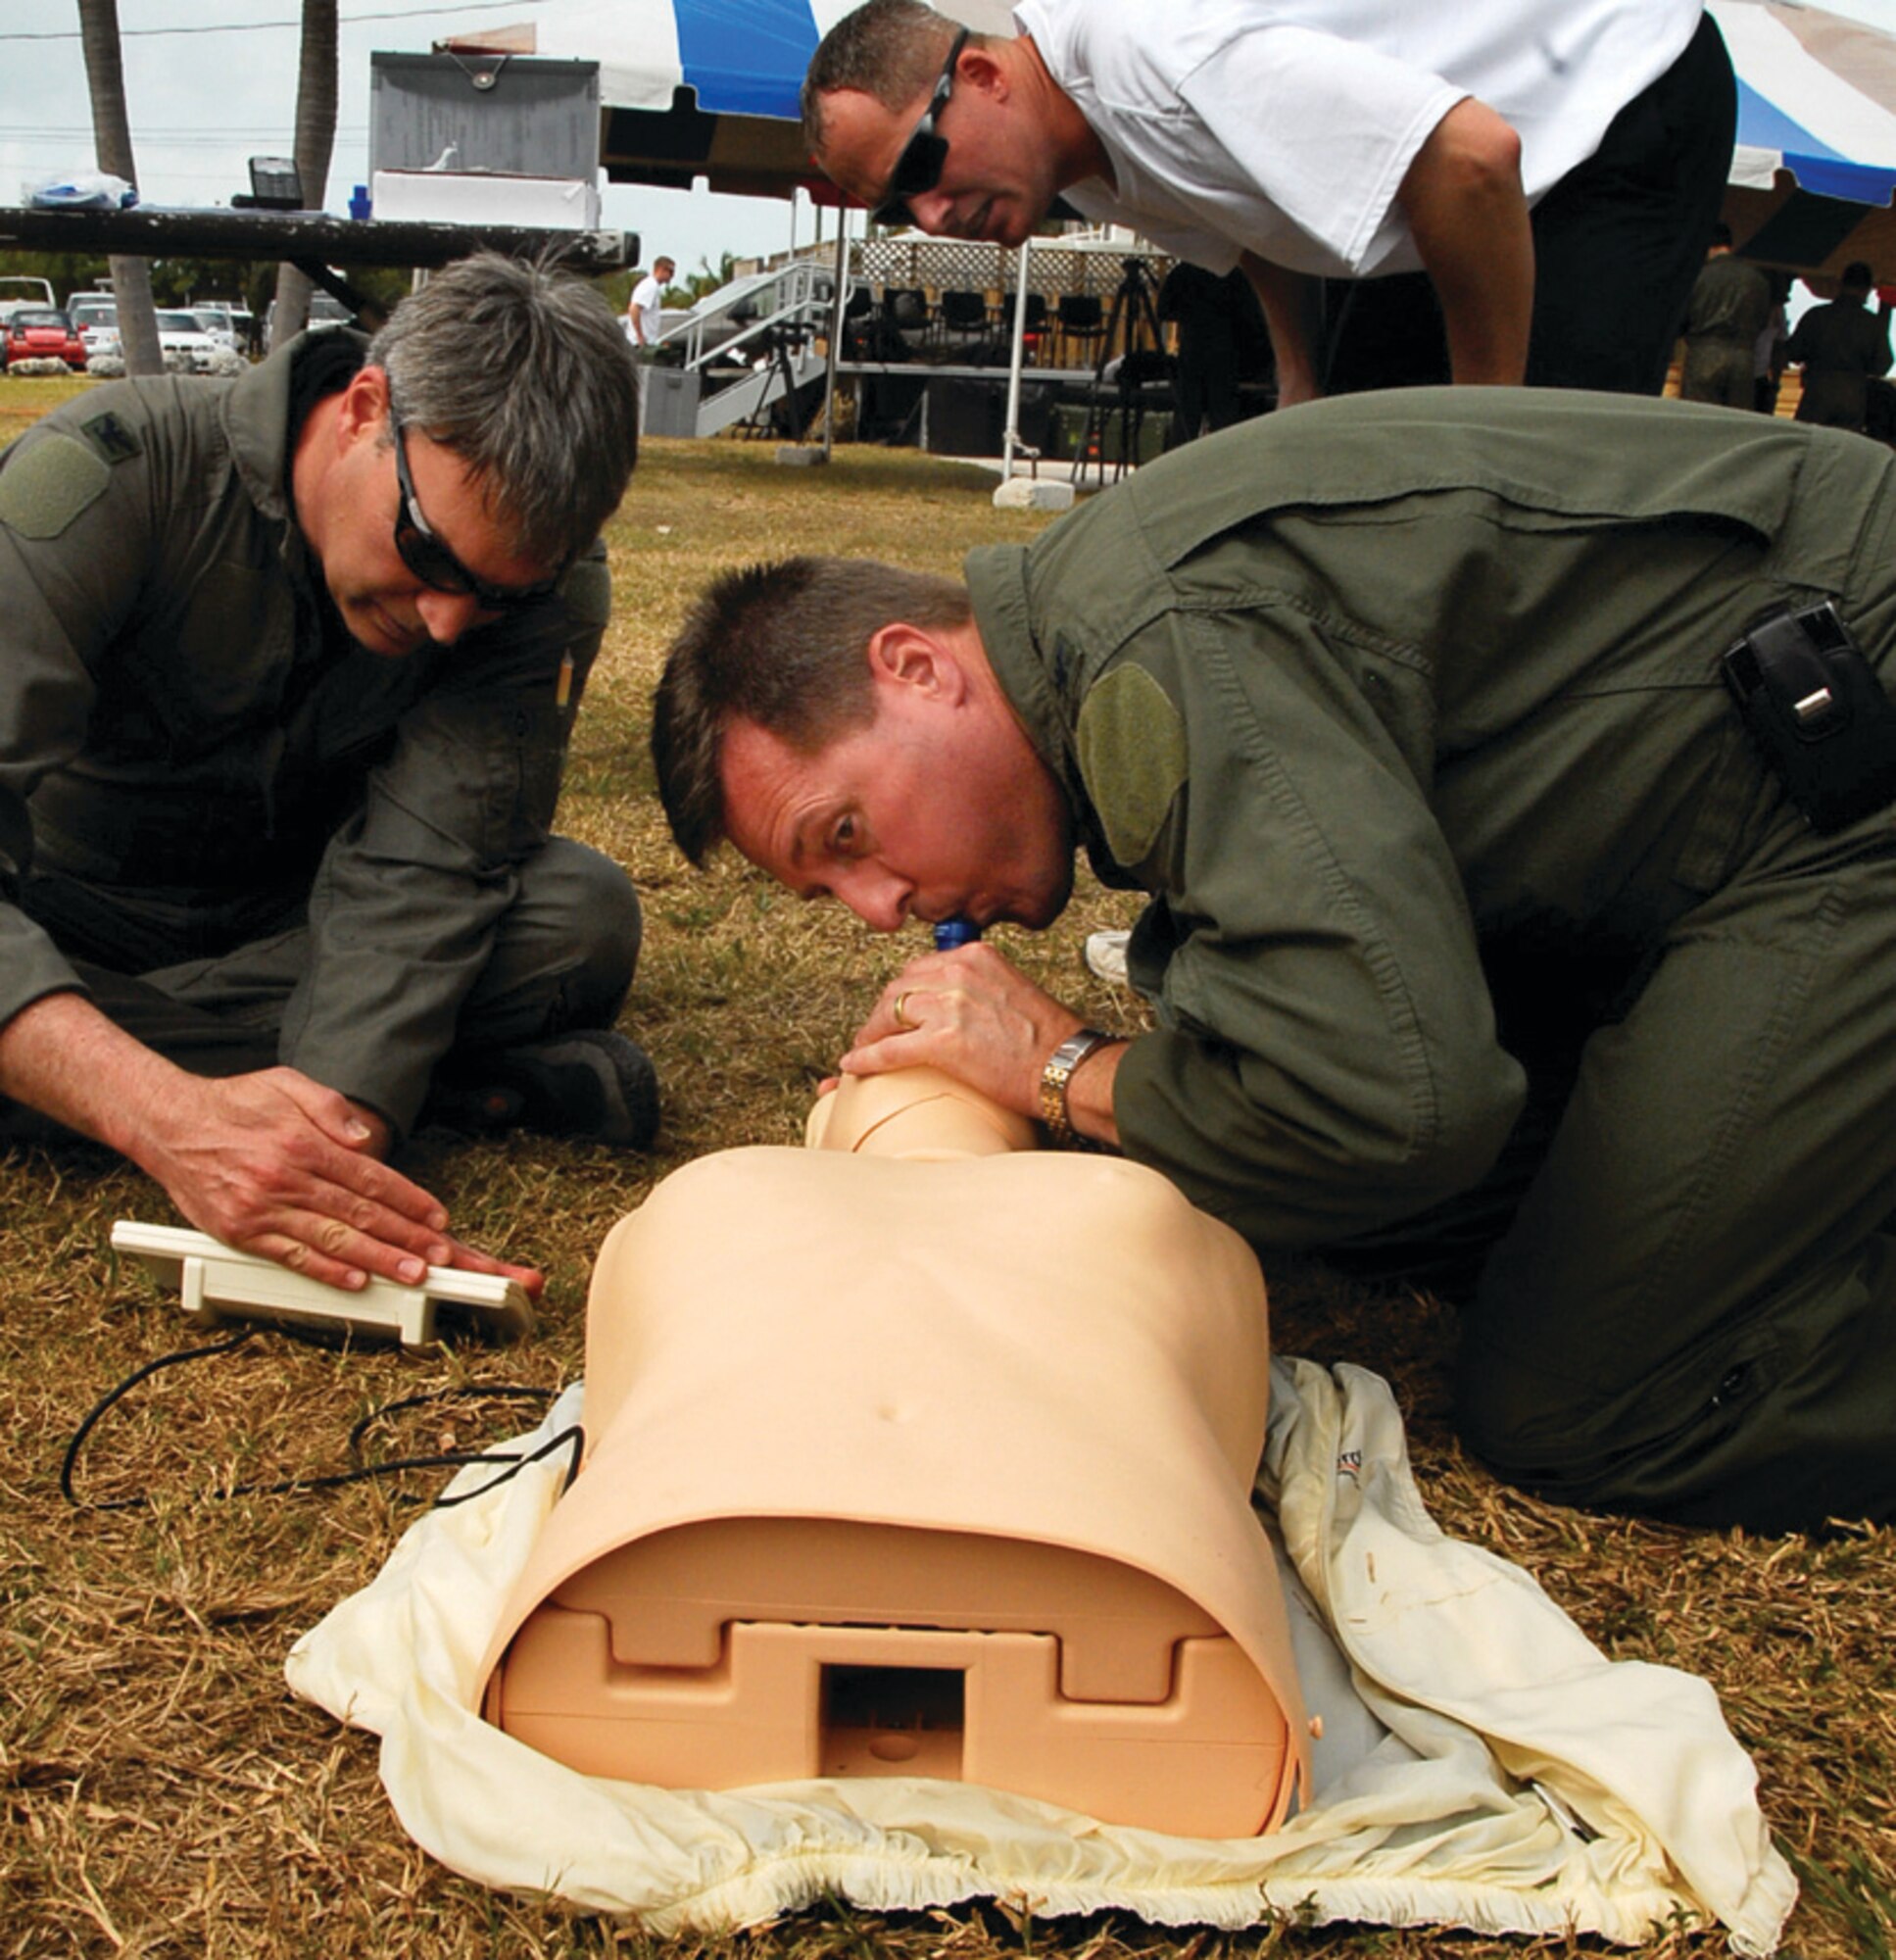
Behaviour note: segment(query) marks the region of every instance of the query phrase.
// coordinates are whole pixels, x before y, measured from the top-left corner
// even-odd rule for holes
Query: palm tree
[[[711,267],[707,255],[701,257],[700,270],[690,274],[684,283],[693,303],[730,283],[735,274],[737,259],[733,253],[727,251],[721,254],[719,265],[715,271]]]
[[[338,71],[338,0],[304,0],[303,8],[294,151],[305,209],[319,210],[323,206],[337,116]],[[272,350],[302,330],[308,318],[311,282],[294,265],[283,263],[278,270],[271,338]]]
[[[78,0],[82,41],[94,123],[96,160],[101,170],[135,184],[136,177],[125,98],[116,0]],[[145,259],[113,256],[109,264],[120,336],[128,374],[158,374],[164,371],[150,280],[149,264]]]

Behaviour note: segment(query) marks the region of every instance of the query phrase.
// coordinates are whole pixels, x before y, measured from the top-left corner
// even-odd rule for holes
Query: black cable
[[[169,1367],[213,1354],[228,1352],[248,1342],[258,1330],[248,1327],[224,1342],[194,1348],[177,1350],[154,1360],[137,1369],[102,1397],[82,1420],[69,1444],[60,1469],[60,1490],[70,1505],[83,1509],[73,1489],[73,1473],[86,1438],[100,1419],[121,1399],[143,1381]]]
[[[516,1457],[486,1455],[467,1456],[462,1461],[503,1463],[509,1466],[503,1474],[471,1491],[456,1495],[443,1494],[434,1499],[432,1509],[451,1508],[485,1494],[517,1474],[522,1469],[548,1455],[570,1441],[573,1446],[571,1459],[561,1489],[562,1496],[578,1474],[584,1446],[584,1431],[581,1425],[573,1424],[556,1434],[533,1450]]]
[[[572,1424],[527,1452],[446,1451],[364,1464],[361,1446],[365,1432],[379,1422],[410,1408],[464,1398],[534,1400],[545,1406],[557,1392],[512,1385],[462,1385],[412,1396],[371,1411],[353,1426],[347,1441],[352,1469],[316,1477],[242,1483],[206,1494],[218,1501],[248,1494],[280,1495],[322,1492],[413,1470],[488,1463],[505,1466],[502,1474],[466,1494],[433,1499],[434,1508],[453,1507],[499,1487],[529,1465],[570,1443],[574,1446],[561,1494],[577,1475],[584,1443],[582,1426]],[[273,1333],[309,1346],[334,1347],[332,1339],[296,1328],[252,1326],[219,1343],[174,1351],[143,1365],[106,1394],[83,1418],[68,1444],[58,1479],[62,1495],[75,1510],[120,1511],[151,1506],[149,1494],[117,1499],[83,1500],[73,1489],[74,1470],[85,1442],[102,1417],[138,1385],[164,1369],[208,1356],[230,1352],[260,1333]]]

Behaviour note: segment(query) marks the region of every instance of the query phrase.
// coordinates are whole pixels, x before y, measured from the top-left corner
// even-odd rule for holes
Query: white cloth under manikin
[[[1725,1924],[1739,1954],[1771,1954],[1797,1891],[1756,1804],[1755,1776],[1704,1681],[1665,1666],[1607,1659],[1524,1570],[1437,1531],[1419,1497],[1389,1389],[1367,1371],[1281,1359],[1273,1365],[1271,1432],[1258,1487],[1260,1513],[1278,1522],[1291,1574],[1290,1612],[1306,1704],[1323,1717],[1312,1803],[1268,1838],[1198,1841],[1105,1826],[1056,1807],[962,1784],[898,1778],[798,1783],[725,1793],[671,1790],[583,1777],[492,1728],[474,1710],[483,1650],[564,1480],[563,1449],[463,1505],[431,1512],[408,1530],[378,1576],[296,1642],[286,1668],[294,1691],[381,1738],[380,1771],[398,1819],[417,1843],[456,1871],[497,1887],[553,1892],[590,1909],[635,1915],[659,1934],[749,1926],[838,1892],[867,1909],[907,1910],[992,1894],[1054,1915],[1123,1909],[1158,1924],[1240,1928],[1294,1913],[1301,1922],[1434,1923],[1524,1935],[1587,1934],[1635,1944],[1679,1915]],[[529,1449],[580,1419],[583,1391],[575,1385],[517,1449]],[[449,1490],[477,1490],[495,1470],[462,1470]]]

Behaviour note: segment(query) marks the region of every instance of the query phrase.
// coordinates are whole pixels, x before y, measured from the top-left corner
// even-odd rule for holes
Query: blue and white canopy
[[[1739,77],[1739,126],[1726,214],[1746,256],[1812,275],[1833,277],[1853,259],[1868,260],[1882,278],[1896,278],[1896,0],[1833,0],[1829,9],[1760,0],[1709,0]]]
[[[1896,39],[1869,23],[1881,14],[1888,30],[1896,30],[1896,5],[1863,8],[1864,21],[1818,8],[1754,0],[1711,0],[1710,9],[1726,40],[1739,79],[1739,130],[1731,181],[1748,187],[1771,189],[1778,170],[1790,172],[1805,191],[1864,204],[1887,205],[1896,191]]]

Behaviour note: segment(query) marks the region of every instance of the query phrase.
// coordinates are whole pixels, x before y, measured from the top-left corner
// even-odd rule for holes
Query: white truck
[[[23,308],[53,309],[58,305],[51,282],[43,277],[20,274],[0,274],[0,331],[14,312]]]

